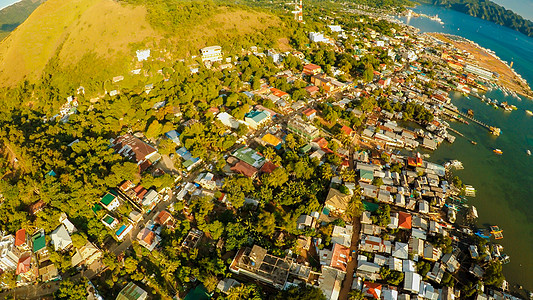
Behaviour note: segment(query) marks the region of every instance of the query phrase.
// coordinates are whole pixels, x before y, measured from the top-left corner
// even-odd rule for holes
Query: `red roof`
[[[261,167],[260,172],[263,173],[270,173],[274,171],[278,166],[269,161],[268,161]]]
[[[15,246],[20,246],[26,243],[26,231],[25,229],[21,229],[16,232],[15,242]]]
[[[156,223],[158,223],[162,225],[164,225],[168,222],[172,220],[172,217],[170,213],[164,210],[159,213],[159,214],[156,218]]]
[[[139,139],[130,134],[126,134],[118,137],[113,143],[113,149],[122,155],[137,162],[145,161],[146,157],[157,151],[154,147],[145,143]]]
[[[318,92],[319,90],[320,89],[316,86],[313,85],[305,87],[305,89],[308,93],[312,94]]]
[[[374,298],[375,299],[380,299],[381,293],[382,285],[378,283],[366,282],[364,284],[363,290],[365,293],[367,295]]]
[[[27,273],[29,271],[30,271],[31,260],[31,256],[29,254],[28,256],[22,257],[19,259],[16,271],[16,275]]]
[[[403,212],[399,212],[399,218],[398,216],[399,222],[398,227],[404,229],[411,229],[412,227],[412,217],[409,213]]]
[[[350,127],[343,125],[341,129],[346,135],[351,135],[351,134],[353,131]]]
[[[312,141],[318,144],[320,148],[327,148],[328,144],[328,142],[325,138],[322,137],[318,138]]]
[[[289,94],[287,94],[287,93],[275,88],[271,88],[270,90],[272,93],[273,94],[278,97],[282,97]]]
[[[136,195],[139,199],[143,199],[144,195],[148,192],[147,191],[143,186],[139,185],[132,190],[136,193]]]
[[[306,65],[302,68],[305,70],[309,70],[311,71],[321,69],[321,67],[315,64],[309,64],[307,65]]]
[[[316,110],[312,108],[309,108],[305,110],[304,109],[303,114],[306,115],[308,117],[312,115],[312,114],[316,114],[317,111]]]
[[[350,249],[340,244],[335,243],[334,245],[331,262],[331,267],[333,267],[343,271],[346,271],[348,260],[350,256]]]
[[[235,166],[231,167],[231,170],[238,173],[242,174],[248,177],[254,177],[258,171],[256,168],[242,161],[239,161]]]

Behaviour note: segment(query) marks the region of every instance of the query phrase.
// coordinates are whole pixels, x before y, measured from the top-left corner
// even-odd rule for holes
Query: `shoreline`
[[[428,32],[426,34],[443,42],[452,44],[457,49],[467,52],[473,56],[473,61],[479,66],[499,74],[499,78],[494,82],[530,100],[533,100],[533,91],[525,79],[511,67],[508,63],[497,56],[495,52],[490,49],[484,48],[477,43],[463,37],[445,33],[433,32]]]

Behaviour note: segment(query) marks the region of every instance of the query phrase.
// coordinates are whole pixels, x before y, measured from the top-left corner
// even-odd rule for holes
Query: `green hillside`
[[[0,40],[4,38],[12,31],[28,18],[29,15],[41,4],[47,0],[22,0],[0,11]]]
[[[160,56],[160,61],[172,62],[198,54],[199,48],[209,45],[218,44],[224,47],[225,51],[235,51],[247,44],[268,44],[274,42],[265,37],[265,32],[277,32],[282,23],[278,18],[266,12],[258,12],[244,6],[226,5],[204,2],[170,0],[138,1],[89,0],[48,0],[36,9],[25,22],[0,44],[0,86],[9,87],[15,86],[25,80],[36,82],[45,77],[51,85],[64,92],[84,85],[89,91],[98,92],[113,76],[126,75],[133,68],[137,68],[134,54],[137,49],[150,48],[154,54]],[[160,64],[152,68],[161,68]]]

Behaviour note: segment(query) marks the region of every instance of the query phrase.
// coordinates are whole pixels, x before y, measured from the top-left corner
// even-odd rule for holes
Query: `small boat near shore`
[[[529,110],[525,110],[526,114],[532,116],[533,116],[533,112]]]
[[[503,151],[499,149],[494,149],[493,152],[498,155],[502,155],[503,153]]]

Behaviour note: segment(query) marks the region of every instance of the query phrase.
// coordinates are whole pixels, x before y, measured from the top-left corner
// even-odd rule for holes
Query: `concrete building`
[[[199,51],[201,52],[202,62],[206,62],[207,61],[211,63],[218,62],[222,61],[222,54],[221,50],[222,50],[221,46],[211,46],[203,48]]]

